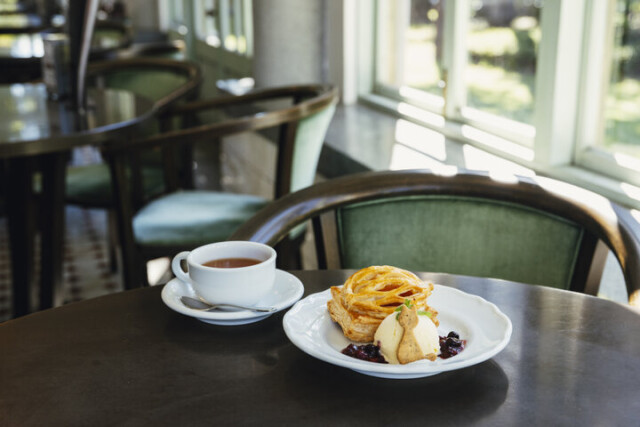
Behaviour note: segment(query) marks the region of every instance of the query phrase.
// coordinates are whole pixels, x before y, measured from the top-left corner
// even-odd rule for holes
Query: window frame
[[[187,56],[208,68],[208,75],[214,85],[216,80],[247,77],[252,75],[253,51],[252,0],[199,0],[194,1],[178,2],[170,0],[159,0],[159,4],[161,28],[169,33],[170,37],[184,40],[187,47]],[[239,29],[243,29],[246,40],[246,52],[240,53],[234,50],[229,50],[225,44],[225,37],[231,33],[231,29],[235,29],[234,34],[238,37]],[[215,46],[207,41],[206,24],[206,19],[215,19],[221,45]],[[211,2],[220,12],[212,16],[205,16]],[[232,18],[230,4],[241,11]],[[182,9],[178,8],[175,4],[180,4]],[[231,20],[236,21],[232,26]],[[213,90],[213,87],[205,89]]]
[[[451,22],[460,22],[469,10],[467,0],[443,3],[446,7],[443,39],[443,67],[448,70],[447,101],[442,105],[420,101],[419,97],[404,96],[393,88],[378,84],[374,65],[379,61],[377,47],[380,34],[377,30],[377,21],[369,31],[374,37],[373,45],[361,36],[359,42],[360,49],[374,49],[369,63],[360,61],[357,73],[366,82],[359,85],[358,101],[442,132],[445,136],[472,145],[530,168],[539,173],[550,175],[591,189],[624,204],[640,208],[640,188],[633,188],[629,192],[624,186],[640,186],[640,168],[625,167],[616,156],[597,148],[596,143],[604,137],[601,115],[602,101],[606,87],[606,63],[603,56],[610,49],[604,40],[609,25],[603,24],[603,5],[610,9],[615,1],[581,0],[547,1],[542,9],[540,22],[542,34],[539,49],[536,73],[536,91],[534,111],[534,135],[511,134],[492,125],[488,126],[485,120],[475,120],[464,114],[465,96],[462,82],[466,61],[465,30]],[[372,16],[377,19],[378,3],[359,0],[359,16]],[[598,41],[600,53],[596,55],[592,53],[594,42]],[[451,84],[456,78],[460,84]]]
[[[631,183],[635,185],[640,185],[640,159],[634,159],[622,154],[611,153],[598,147],[598,143],[605,138],[604,120],[602,119],[609,83],[611,58],[614,30],[612,17],[616,5],[614,0],[604,2],[590,2],[586,15],[586,21],[591,31],[586,30],[584,35],[585,41],[583,49],[583,73],[581,81],[581,91],[583,95],[581,105],[575,156],[577,164],[598,172],[605,171],[613,178]]]

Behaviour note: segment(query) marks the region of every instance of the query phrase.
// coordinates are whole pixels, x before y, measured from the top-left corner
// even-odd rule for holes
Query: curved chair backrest
[[[201,68],[193,62],[151,57],[136,57],[132,58],[115,59],[91,63],[88,68],[88,84],[93,84],[99,87],[127,90],[152,100],[157,114],[161,113],[177,102],[184,100],[192,101],[198,98],[202,80]],[[146,134],[156,133],[161,129],[168,129],[182,126],[177,120],[171,121],[156,120],[155,125],[146,128]],[[145,164],[160,165],[159,152],[149,151],[136,156]],[[180,156],[182,165],[190,164],[193,154],[187,149],[173,154]],[[151,194],[157,194],[161,183],[151,183]],[[191,182],[192,177],[187,173],[183,179]],[[139,166],[134,166],[135,174],[140,170]],[[149,191],[136,190],[136,194],[141,191],[146,195]],[[145,185],[141,182],[139,187],[144,189]]]
[[[299,85],[257,90],[241,96],[224,96],[177,106],[169,110],[162,116],[163,120],[186,115],[190,117],[209,110],[234,109],[234,115],[225,119],[160,134],[116,148],[127,150],[135,149],[135,146],[144,147],[158,145],[166,146],[191,144],[201,140],[215,140],[230,135],[273,128],[279,128],[278,143],[278,151],[274,195],[275,199],[296,190],[312,184],[319,156],[327,129],[338,101],[338,91],[334,87],[319,85]],[[260,109],[262,103],[291,100],[291,105]],[[169,191],[178,189],[169,182]]]
[[[173,117],[197,117],[204,124],[197,124],[132,141],[115,141],[106,150],[116,186],[118,223],[125,262],[125,283],[130,285],[140,282],[141,273],[137,271],[145,259],[173,255],[179,251],[194,248],[193,242],[185,231],[173,233],[177,220],[171,216],[176,211],[171,206],[172,201],[184,196],[223,202],[224,198],[211,197],[186,191],[177,193],[177,190],[186,189],[173,156],[164,155],[165,194],[151,203],[167,202],[162,209],[148,209],[143,212],[159,216],[153,218],[155,239],[143,239],[138,214],[147,204],[141,196],[139,174],[127,174],[129,163],[137,151],[158,147],[166,154],[172,149],[181,148],[197,143],[209,143],[218,148],[221,137],[247,132],[264,131],[273,128],[278,130],[275,186],[274,193],[277,198],[293,190],[312,183],[319,155],[330,120],[338,100],[338,93],[335,88],[321,85],[304,85],[258,90],[244,95],[219,97],[176,106],[161,116],[161,120],[169,120]],[[212,242],[213,232],[207,234],[203,225],[210,222],[215,228],[220,224],[222,240],[232,233],[238,219],[248,218],[254,211],[249,204],[246,211],[236,210],[230,220],[224,220],[226,207],[209,205],[204,202],[197,205],[203,208],[202,216],[194,214],[195,220],[189,223],[189,230],[199,230],[196,237]],[[225,112],[224,118],[207,116],[205,121],[200,113],[221,110]],[[166,239],[158,239],[161,227],[170,236]],[[247,199],[241,195],[229,195],[242,200]],[[134,223],[138,225],[138,234],[134,233]],[[260,206],[268,201],[260,199]],[[223,216],[223,221],[218,220],[217,215]],[[276,107],[269,101],[277,101]],[[217,195],[213,192],[207,196]]]
[[[131,58],[117,59],[90,63],[88,69],[88,83],[101,87],[127,90],[148,98],[155,102],[155,108],[159,111],[163,111],[178,99],[196,99],[202,80],[202,75],[200,69],[195,63],[161,58],[137,57]]]
[[[358,268],[376,264],[390,264],[414,270],[440,272],[498,278],[596,294],[609,247],[615,254],[622,268],[631,300],[640,303],[640,228],[629,211],[592,192],[550,179],[516,177],[511,181],[498,181],[483,173],[462,172],[449,176],[438,175],[427,171],[387,171],[356,174],[318,184],[283,198],[266,207],[238,230],[230,239],[252,240],[274,245],[294,227],[309,219],[314,221],[320,268]]]

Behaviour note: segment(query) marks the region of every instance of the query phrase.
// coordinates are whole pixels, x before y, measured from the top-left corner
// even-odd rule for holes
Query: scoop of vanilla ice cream
[[[380,346],[382,354],[387,362],[393,364],[399,364],[397,356],[397,351],[404,332],[403,328],[399,323],[397,319],[399,313],[395,312],[386,317],[379,326],[374,336],[374,344]],[[439,338],[437,329],[435,325],[427,315],[418,315],[418,323],[414,330],[414,334],[419,345],[424,355],[431,354],[439,354]]]

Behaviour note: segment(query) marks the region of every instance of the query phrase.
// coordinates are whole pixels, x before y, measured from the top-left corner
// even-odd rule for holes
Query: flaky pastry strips
[[[433,290],[433,283],[425,284],[411,272],[390,266],[371,266],[358,271],[348,278],[342,287],[335,286],[331,288],[332,299],[327,302],[327,307],[332,319],[340,325],[345,336],[352,341],[361,342],[372,342],[376,330],[384,318],[407,300],[419,311],[428,311],[434,324],[438,327],[437,312],[426,304],[426,300]]]
[[[382,266],[373,266],[360,270],[352,275],[345,283],[340,292],[341,303],[347,311],[376,318],[382,320],[406,300],[410,300],[413,305],[419,310],[432,311],[434,320],[436,312],[428,307],[426,301],[433,289],[433,284],[425,283],[414,274],[406,270],[390,266],[384,265]]]

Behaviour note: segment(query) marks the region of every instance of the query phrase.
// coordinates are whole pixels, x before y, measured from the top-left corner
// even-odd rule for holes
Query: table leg
[[[40,310],[62,305],[63,301],[63,276],[64,242],[65,210],[64,200],[65,188],[65,177],[67,158],[67,153],[54,153],[43,156],[41,168],[42,178],[42,190],[40,200],[40,212],[45,213],[40,217],[41,231],[41,270],[40,293]]]
[[[34,159],[29,157],[16,157],[7,162],[7,166],[4,174],[6,185],[5,202],[6,206],[12,269],[13,316],[17,317],[27,314],[31,311],[31,287],[35,273],[34,268],[34,250],[36,230],[36,212],[34,208],[33,187]]]

